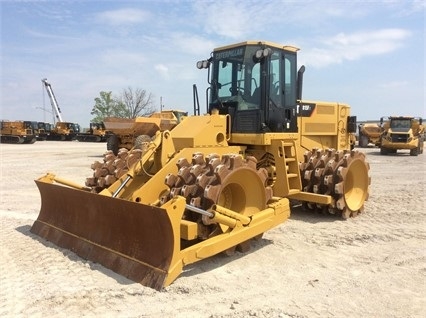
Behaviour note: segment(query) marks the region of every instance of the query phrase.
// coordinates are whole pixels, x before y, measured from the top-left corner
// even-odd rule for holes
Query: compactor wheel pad
[[[332,196],[334,200],[332,204],[327,206],[318,204],[316,205],[309,203],[305,204],[306,208],[318,210],[322,212],[341,215],[345,219],[350,217],[354,217],[359,213],[363,212],[364,206],[364,202],[369,198],[369,187],[370,183],[369,170],[369,164],[366,162],[364,153],[359,152],[355,150],[349,151],[336,151],[333,149],[324,150],[314,149],[305,153],[304,157],[304,161],[300,164],[300,168],[302,177],[303,191],[308,192],[328,195]]]
[[[97,193],[110,186],[122,176],[128,172],[131,166],[141,159],[144,149],[142,146],[141,149],[136,149],[128,150],[124,148],[120,149],[117,155],[114,155],[113,151],[109,150],[104,155],[103,162],[95,161],[91,166],[93,171],[93,176],[86,179],[85,185],[92,188],[92,192]]]
[[[241,214],[250,216],[266,208],[266,204],[272,198],[272,189],[266,185],[267,173],[265,169],[256,169],[257,160],[253,157],[244,158],[238,154],[221,155],[213,154],[205,156],[201,153],[194,153],[191,162],[184,158],[177,161],[178,173],[167,175],[165,182],[170,189],[169,195],[162,197],[162,204],[177,195],[184,196],[189,204],[207,211],[215,204],[219,205]],[[196,221],[199,225],[199,238],[203,240],[215,235],[226,232],[229,228],[221,224],[215,224],[209,221],[209,218],[187,211],[184,215],[185,219]],[[242,245],[238,247],[242,250],[247,250],[247,246]]]

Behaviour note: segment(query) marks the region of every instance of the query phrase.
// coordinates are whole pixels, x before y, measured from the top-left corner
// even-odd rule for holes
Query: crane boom
[[[44,79],[42,79],[42,81],[45,87],[50,99],[50,101],[56,117],[59,122],[63,122],[63,117],[62,119],[61,111],[58,104],[55,96],[52,89],[51,84],[48,83],[46,78]]]

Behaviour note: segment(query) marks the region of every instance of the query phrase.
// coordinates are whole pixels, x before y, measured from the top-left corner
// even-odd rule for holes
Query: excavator
[[[188,116],[171,130],[158,131],[144,147],[120,150],[117,155],[110,153],[105,156],[104,170],[111,174],[120,169],[119,177],[109,185],[87,186],[48,173],[35,181],[41,194],[41,210],[32,227],[31,232],[77,254],[81,257],[98,263],[130,279],[152,288],[159,290],[173,283],[187,265],[222,253],[248,252],[252,240],[260,240],[264,232],[280,225],[289,218],[292,207],[301,204],[309,210],[334,214],[345,219],[357,216],[364,211],[364,203],[368,199],[370,182],[369,165],[364,154],[351,148],[351,134],[356,132],[356,117],[350,115],[350,106],[342,103],[302,100],[303,66],[297,69],[297,48],[265,41],[246,41],[214,49],[209,58],[197,63],[198,68],[207,70],[209,86],[206,92],[207,107],[205,113],[201,114],[196,87],[194,93],[194,115]],[[106,178],[99,173],[94,178]]]

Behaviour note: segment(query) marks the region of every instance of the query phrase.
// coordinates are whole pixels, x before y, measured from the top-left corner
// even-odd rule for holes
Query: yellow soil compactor
[[[83,186],[48,173],[36,181],[42,200],[41,212],[30,231],[62,247],[69,249],[84,258],[101,264],[135,281],[158,290],[172,283],[180,275],[184,266],[223,252],[248,251],[251,239],[259,239],[264,232],[283,223],[289,216],[292,203],[303,204],[306,208],[349,218],[363,211],[369,192],[369,167],[364,154],[351,149],[351,136],[356,130],[356,118],[350,115],[350,108],[347,104],[301,100],[303,65],[298,72],[296,64],[297,48],[267,42],[249,41],[215,49],[208,60],[198,62],[196,67],[208,69],[210,87],[206,114],[199,115],[198,98],[194,98],[194,115],[185,118],[171,130],[158,131],[152,139],[133,149],[121,149],[118,154],[106,153],[104,163],[93,164],[94,174]]]

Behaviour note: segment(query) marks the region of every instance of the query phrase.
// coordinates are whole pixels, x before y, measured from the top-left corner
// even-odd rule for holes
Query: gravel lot
[[[39,192],[33,180],[48,172],[82,184],[92,173],[90,166],[93,161],[101,160],[106,148],[105,143],[54,142],[48,141],[27,145],[14,145],[0,144],[1,165],[0,212],[0,317],[79,317],[83,316],[140,317],[388,317],[426,317],[426,255],[425,196],[426,175],[425,154],[413,158],[406,152],[381,157],[377,148],[359,149],[366,152],[372,180],[370,194],[364,213],[356,218],[344,221],[328,216],[317,215],[295,209],[290,219],[278,227],[266,233],[250,252],[229,257],[219,255],[192,265],[170,286],[159,292],[128,280],[97,264],[81,259],[71,252],[57,247],[29,232],[40,208]]]

